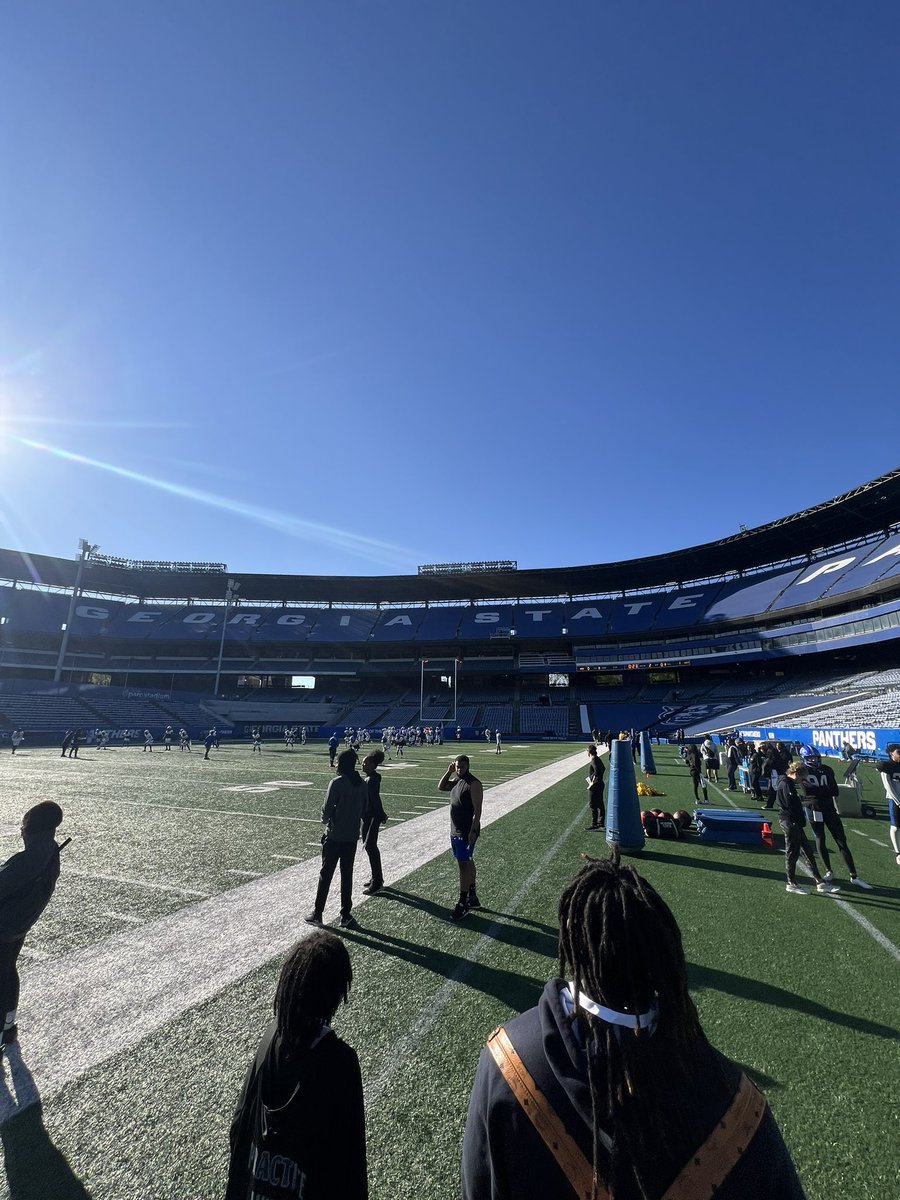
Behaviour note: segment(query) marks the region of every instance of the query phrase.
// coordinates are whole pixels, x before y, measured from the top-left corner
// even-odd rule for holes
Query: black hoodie
[[[575,1192],[508,1087],[488,1049],[481,1056],[470,1102],[463,1146],[461,1200],[572,1200]],[[524,1064],[590,1163],[592,1159],[592,1118],[586,1055],[558,998],[564,981],[557,979],[546,984],[539,1005],[509,1022],[505,1027]],[[716,1193],[717,1200],[803,1200],[804,1194],[775,1121],[768,1110],[746,1151]],[[689,1107],[707,1133],[700,1136],[698,1147],[724,1114],[729,1100],[722,1101],[723,1087],[730,1096],[737,1090],[740,1070],[703,1041],[696,1048],[702,1084],[688,1095],[679,1094],[675,1080],[660,1082],[671,1093],[671,1106]],[[650,1166],[662,1195],[688,1160],[692,1148],[685,1145],[682,1159],[671,1163],[661,1152]],[[626,1187],[617,1191],[617,1200],[633,1200],[637,1190]]]
[[[364,1109],[361,1076],[357,1054],[329,1029],[310,1048],[298,1052],[287,1049],[273,1020],[267,1030],[248,1073],[231,1128],[231,1158],[226,1200],[368,1200]],[[276,1136],[265,1137],[265,1128],[277,1130]]]
[[[59,848],[51,830],[39,830],[24,834],[24,849],[10,857],[0,868],[0,942],[10,942],[25,937],[52,897],[60,871]]]

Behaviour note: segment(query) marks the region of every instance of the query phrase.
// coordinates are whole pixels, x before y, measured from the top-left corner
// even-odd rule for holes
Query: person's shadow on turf
[[[91,1195],[74,1173],[65,1157],[52,1141],[43,1123],[42,1104],[32,1075],[22,1058],[18,1044],[14,1043],[4,1051],[9,1073],[0,1066],[0,1133],[10,1200],[92,1200]]]
[[[425,969],[456,983],[462,983],[495,998],[515,1012],[521,1012],[535,1004],[545,984],[545,980],[460,957],[457,953],[445,952],[430,946],[408,941],[374,929],[359,927],[355,930],[341,929],[341,936],[360,945]]]

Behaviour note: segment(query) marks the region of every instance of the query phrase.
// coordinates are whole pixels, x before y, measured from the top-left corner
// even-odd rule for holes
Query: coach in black
[[[358,759],[354,750],[345,750],[337,758],[337,776],[329,783],[322,811],[322,820],[326,827],[322,845],[322,866],[313,910],[304,918],[308,924],[320,926],[330,886],[336,867],[340,862],[341,911],[340,926],[353,928],[354,922],[351,915],[353,870],[366,793],[366,785],[356,770]]]
[[[459,921],[472,910],[482,908],[476,890],[476,868],[473,857],[475,844],[479,835],[483,801],[483,787],[481,781],[469,772],[469,756],[459,755],[448,768],[439,782],[439,791],[451,793],[450,806],[451,850],[459,868],[459,899],[451,914],[452,921]]]
[[[62,809],[56,804],[48,801],[34,806],[25,813],[21,827],[24,849],[7,860],[0,869],[0,1015],[3,1021],[3,1029],[0,1038],[0,1052],[17,1040],[17,1010],[19,991],[17,960],[26,936],[52,897],[60,871],[59,858],[60,847],[55,841],[54,832],[63,819]]]

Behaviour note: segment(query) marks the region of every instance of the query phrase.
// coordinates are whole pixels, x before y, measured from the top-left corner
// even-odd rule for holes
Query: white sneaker
[[[832,894],[840,892],[840,887],[833,883],[828,882],[824,880],[817,885],[817,892],[824,894]]]
[[[829,882],[833,880],[833,873],[830,869],[825,872],[823,876],[823,880]]]
[[[786,886],[786,892],[792,894],[803,895],[807,895],[809,894],[806,889],[794,883],[789,882]]]
[[[857,876],[851,877],[851,883],[864,890],[873,890],[873,886]]]

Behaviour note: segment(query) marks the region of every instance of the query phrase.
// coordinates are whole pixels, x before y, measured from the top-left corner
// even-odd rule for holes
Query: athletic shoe
[[[383,888],[383,883],[374,883],[374,882],[365,885],[362,889],[363,893],[367,895],[373,895],[378,893]]]
[[[305,922],[313,926],[322,927],[323,923],[321,915],[314,910],[304,917]]]
[[[0,1053],[7,1047],[13,1044],[17,1041],[17,1025],[12,1025],[1,1032],[0,1037]]]
[[[586,826],[586,831],[595,831],[599,830],[600,826],[595,824],[593,824],[587,827]]]
[[[829,882],[833,880],[833,872],[829,869],[824,873],[822,877],[824,881]]]
[[[851,879],[851,883],[863,890],[873,890],[873,886],[860,878],[859,876],[853,876]]]
[[[840,892],[840,887],[833,883],[823,880],[817,884],[817,892],[824,894],[832,894]]]
[[[900,865],[900,854],[899,852],[896,856],[896,862],[899,867]]]
[[[807,890],[794,883],[789,882],[786,886],[786,892],[791,894],[804,895],[808,894]]]
[[[357,923],[351,914],[341,915],[339,923],[340,927],[352,929],[358,928]]]
[[[469,904],[462,901],[458,901],[451,913],[450,919],[454,922],[458,922],[465,918],[469,912]]]
[[[471,888],[468,893],[467,902],[467,906],[469,910],[481,909],[482,905],[474,888]]]

